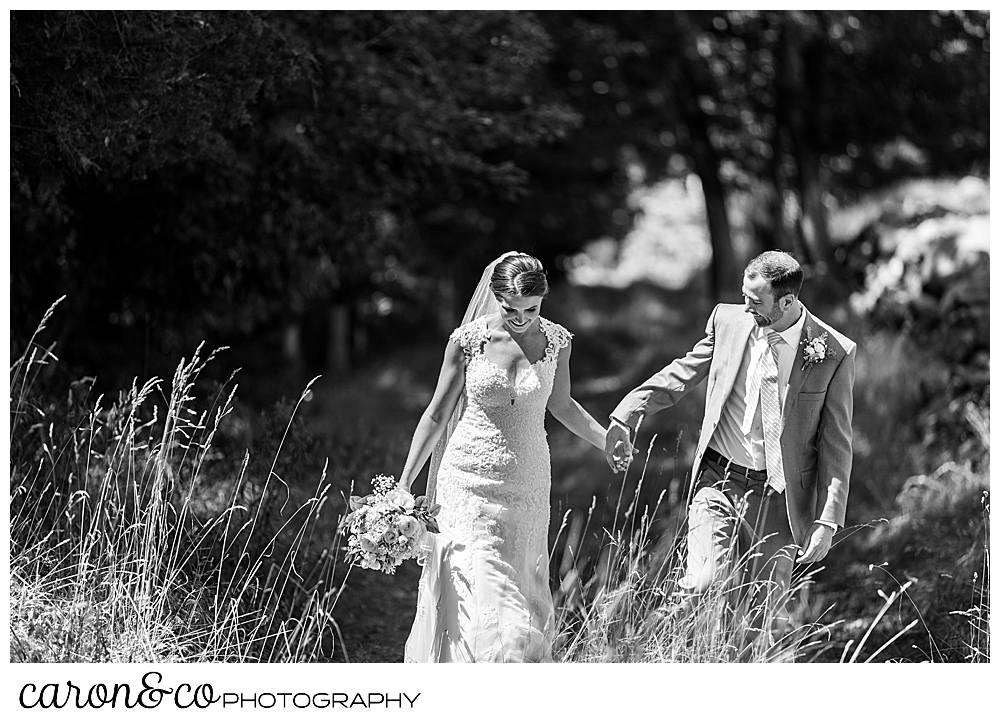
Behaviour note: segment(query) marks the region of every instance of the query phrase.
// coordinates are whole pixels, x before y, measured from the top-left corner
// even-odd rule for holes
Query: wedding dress
[[[417,612],[405,650],[405,662],[551,662],[555,615],[549,587],[547,537],[549,522],[551,476],[550,455],[544,427],[545,408],[553,386],[559,350],[567,345],[572,335],[560,325],[539,317],[539,325],[548,342],[543,357],[527,369],[520,369],[512,384],[507,373],[484,355],[489,336],[485,317],[456,328],[451,337],[466,353],[465,385],[466,405],[449,440],[437,472],[440,533],[432,535],[418,590]]]

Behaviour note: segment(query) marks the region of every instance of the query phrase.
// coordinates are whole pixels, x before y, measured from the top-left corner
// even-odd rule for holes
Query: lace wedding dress
[[[545,355],[511,383],[507,373],[487,358],[484,349],[489,335],[484,317],[456,329],[450,337],[464,348],[466,406],[444,453],[437,474],[437,501],[442,505],[438,518],[442,531],[433,537],[419,584],[416,616],[405,649],[405,662],[550,662],[554,628],[554,611],[549,587],[547,539],[550,504],[551,468],[544,423],[546,405],[553,386],[559,350],[567,345],[571,336],[564,327],[539,317],[539,324],[547,340]]]

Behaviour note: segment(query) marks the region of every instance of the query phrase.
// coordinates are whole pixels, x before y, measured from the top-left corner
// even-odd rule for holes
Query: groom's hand
[[[613,421],[609,426],[606,434],[605,447],[606,458],[610,467],[617,473],[625,470],[631,461],[633,451],[630,439],[630,430],[619,422]]]
[[[806,537],[806,544],[805,549],[801,550],[796,562],[800,564],[808,564],[820,561],[825,558],[831,547],[834,531],[829,527],[819,523],[814,523]]]

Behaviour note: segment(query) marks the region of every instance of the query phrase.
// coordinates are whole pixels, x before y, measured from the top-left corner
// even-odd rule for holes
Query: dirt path
[[[344,650],[336,653],[335,662],[368,663],[397,663],[403,661],[403,650],[415,614],[417,585],[421,568],[413,561],[406,561],[393,576],[374,571],[353,568],[341,599],[337,605],[337,621],[343,637]],[[347,660],[342,656],[346,651]]]

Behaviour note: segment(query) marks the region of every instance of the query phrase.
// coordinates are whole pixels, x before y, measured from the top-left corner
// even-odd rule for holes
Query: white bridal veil
[[[511,251],[505,253],[487,265],[475,290],[461,322],[464,325],[478,318],[499,312],[499,306],[490,287],[494,270],[499,263],[510,256],[520,255],[521,252]],[[444,433],[432,453],[428,475],[426,495],[433,504],[435,498],[437,475],[442,457],[448,442],[466,406],[466,396],[464,390],[448,422]]]

